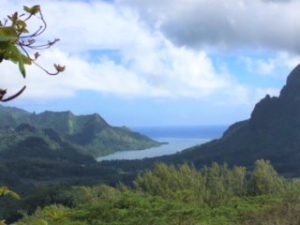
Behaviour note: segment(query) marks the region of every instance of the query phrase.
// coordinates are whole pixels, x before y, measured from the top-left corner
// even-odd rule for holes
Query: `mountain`
[[[180,162],[187,161],[191,162],[198,167],[209,164],[215,161],[220,163],[225,162],[231,165],[243,165],[251,167],[256,159],[263,159],[270,160],[277,170],[283,174],[293,176],[300,176],[300,81],[300,65],[298,65],[291,73],[288,77],[286,85],[282,89],[279,97],[271,97],[268,95],[257,103],[251,115],[250,119],[236,123],[230,126],[220,139],[212,141],[203,145],[194,147],[186,150],[176,155],[168,157],[164,157],[160,160],[165,160],[171,162]]]
[[[0,159],[5,161],[10,160],[27,159],[25,160],[37,159],[41,159],[52,160],[76,163],[92,163],[95,161],[91,156],[85,155],[80,153],[80,151],[69,143],[62,140],[58,134],[53,130],[51,128],[39,129],[36,128],[27,124],[22,124],[14,128],[9,128],[0,130]]]
[[[24,131],[22,134],[14,129],[19,129],[21,125],[27,127],[27,135],[30,129],[36,130],[29,135],[37,136],[36,135],[45,137],[44,129],[50,129],[53,135],[60,139],[73,145],[79,152],[97,157],[115,152],[129,149],[134,150],[144,149],[160,145],[161,144],[141,134],[132,131],[125,127],[111,127],[101,116],[97,114],[77,116],[70,111],[62,112],[54,112],[48,111],[38,114],[32,113],[13,107],[5,107],[0,105],[0,152],[4,149],[6,145],[10,145],[15,142],[24,138]],[[49,142],[49,136],[47,140]]]
[[[160,144],[141,134],[131,131],[125,127],[112,127],[103,119],[97,114],[81,116],[76,116],[70,112],[46,112],[38,114],[28,112],[17,108],[0,106],[0,186],[8,186],[19,193],[23,194],[45,185],[75,185],[110,184],[125,183],[129,180],[133,180],[134,173],[122,173],[119,168],[112,166],[107,166],[97,162],[94,157],[111,152],[127,149],[134,149],[145,148]]]

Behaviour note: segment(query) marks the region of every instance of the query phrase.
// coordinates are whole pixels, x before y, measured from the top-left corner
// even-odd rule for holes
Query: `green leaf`
[[[1,36],[1,33],[0,35],[0,42],[5,42],[14,41],[18,40],[13,36]]]
[[[22,56],[24,64],[31,65],[32,64],[32,60],[27,56],[23,54],[22,55]]]
[[[0,40],[0,49],[2,50],[6,50],[11,44],[12,43],[5,41],[7,42],[1,42]]]
[[[0,42],[6,42],[13,41],[17,41],[18,37],[18,35],[16,31],[13,27],[0,27]]]
[[[17,20],[16,23],[17,28],[18,32],[23,33],[29,33],[28,29],[27,28],[27,24],[22,20]]]
[[[41,10],[39,5],[36,5],[32,7],[31,10],[32,14],[34,15],[40,12],[40,10]]]
[[[22,20],[18,20],[16,23],[18,27],[25,27],[28,25]]]
[[[30,13],[31,8],[27,7],[28,6],[23,6],[23,10],[28,13]]]
[[[26,12],[32,15],[35,15],[41,11],[40,6],[38,5],[34,5],[36,6],[30,7],[24,6],[23,8],[25,12]]]
[[[25,63],[27,62],[24,62],[24,57],[25,57],[16,46],[11,44],[8,48],[7,50],[4,54],[4,59],[9,60],[15,63],[18,63],[19,69],[24,78],[26,77],[26,72],[24,64]]]
[[[18,63],[20,58],[20,52],[15,45],[11,44],[9,44],[5,50],[4,53],[4,59],[9,60],[15,63]]]
[[[26,77],[26,72],[23,58],[21,53],[19,51],[20,55],[19,57],[19,61],[18,66],[19,64],[19,69],[21,73],[24,78]]]

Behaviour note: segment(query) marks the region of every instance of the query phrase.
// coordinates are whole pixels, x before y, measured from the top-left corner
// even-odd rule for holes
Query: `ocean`
[[[136,131],[149,137],[160,142],[164,142],[169,143],[160,146],[143,150],[136,150],[124,149],[124,151],[118,152],[102,157],[98,158],[98,161],[109,160],[128,160],[149,158],[154,157],[166,155],[174,154],[183,150],[190,147],[202,144],[211,140],[221,137],[227,126],[175,126],[173,127],[132,127],[129,129]]]

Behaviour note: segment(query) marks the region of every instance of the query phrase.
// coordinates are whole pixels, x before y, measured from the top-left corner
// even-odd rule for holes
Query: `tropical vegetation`
[[[129,225],[133,224],[184,225],[211,225],[258,224],[269,225],[273,224],[290,225],[299,224],[300,202],[300,183],[298,179],[289,180],[279,176],[268,160],[259,160],[255,162],[254,170],[250,172],[244,167],[237,167],[229,168],[225,165],[221,165],[214,163],[200,171],[196,170],[192,165],[185,164],[178,167],[161,164],[157,164],[154,169],[139,175],[130,186],[120,184],[115,187],[105,185],[90,187],[84,186],[69,188],[59,188],[52,191],[48,190],[26,199],[26,205],[23,209],[23,218],[15,224],[20,225],[47,225]],[[39,202],[39,207],[32,213],[37,206],[32,206]]]

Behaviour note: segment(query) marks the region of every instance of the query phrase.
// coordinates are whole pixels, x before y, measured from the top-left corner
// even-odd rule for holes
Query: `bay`
[[[149,158],[166,155],[174,154],[193,146],[202,144],[210,140],[218,138],[222,135],[227,126],[178,126],[174,127],[135,127],[130,129],[146,135],[160,142],[166,142],[167,144],[162,145],[158,147],[149,148],[144,150],[126,150],[118,152],[105,156],[101,157],[97,159],[98,161],[111,160],[129,160]]]
[[[160,142],[164,142],[168,143],[157,147],[150,148],[143,150],[130,150],[118,152],[102,157],[98,158],[98,161],[111,160],[127,160],[140,159],[149,158],[166,155],[174,154],[183,150],[190,147],[204,143],[210,140],[206,139],[194,138],[175,138],[169,137],[171,138],[156,138],[155,140],[159,141]]]

